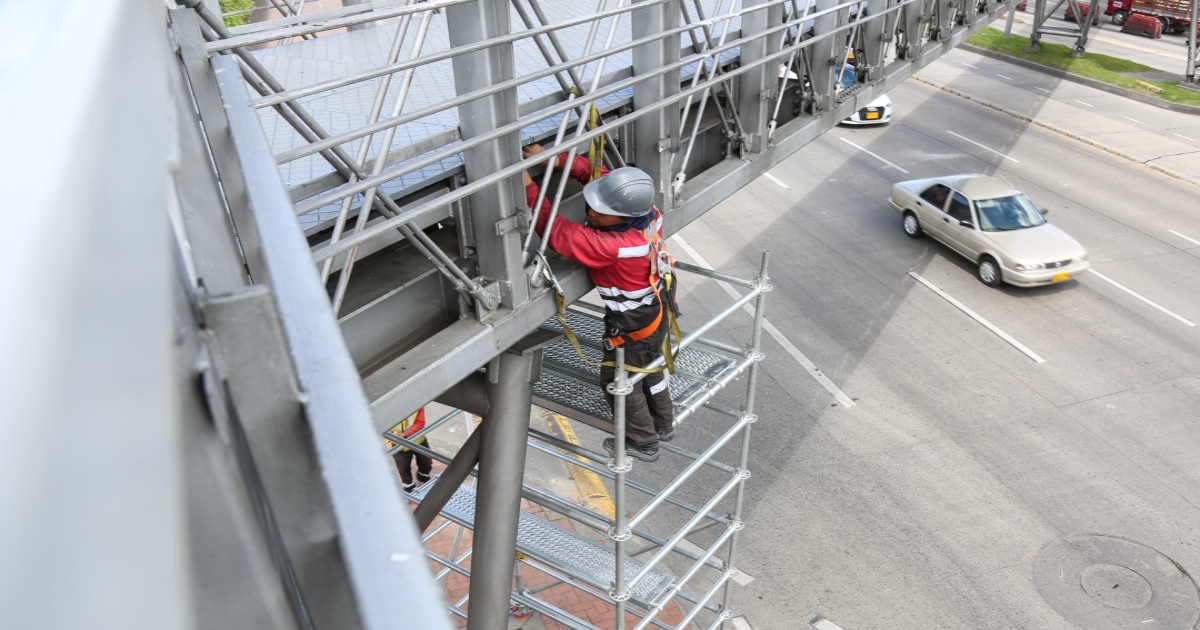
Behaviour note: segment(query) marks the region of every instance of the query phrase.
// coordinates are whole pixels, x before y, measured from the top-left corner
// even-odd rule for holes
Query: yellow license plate
[[[876,120],[880,118],[880,113],[876,112],[867,112],[865,118],[868,120]]]
[[[1052,276],[1051,280],[1054,282],[1059,282],[1069,280],[1071,276],[1070,273],[1059,273]]]

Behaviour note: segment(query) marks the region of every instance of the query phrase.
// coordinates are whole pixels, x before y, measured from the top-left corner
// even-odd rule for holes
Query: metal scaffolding
[[[745,482],[749,477],[750,430],[756,419],[754,404],[766,294],[770,291],[766,253],[758,277],[746,281],[682,263],[681,268],[701,276],[734,283],[749,290],[678,343],[675,351],[685,363],[699,345],[717,352],[721,365],[694,395],[684,396],[672,389],[677,403],[676,427],[682,426],[703,410],[730,420],[703,452],[695,453],[662,441],[661,446],[685,465],[671,468],[672,479],[660,488],[633,480],[634,462],[625,454],[625,397],[646,373],[632,375],[623,369],[623,351],[617,350],[618,374],[608,390],[614,397],[612,424],[617,447],[612,458],[532,428],[528,429],[528,447],[601,476],[612,486],[613,512],[608,516],[527,482],[521,486],[521,495],[530,503],[564,515],[574,523],[604,535],[611,543],[605,547],[530,513],[520,512],[517,540],[516,588],[508,595],[515,606],[534,611],[574,628],[596,628],[576,613],[538,597],[538,593],[561,583],[615,607],[615,628],[687,628],[703,620],[700,627],[717,629],[733,617],[731,602],[738,534],[743,529],[742,512]],[[408,498],[417,505],[418,527],[427,531],[439,510],[445,521],[422,536],[426,543],[452,525],[457,528],[449,558],[429,549],[428,558],[442,567],[436,578],[443,584],[452,571],[477,583],[464,561],[479,562],[478,550],[461,544],[464,530],[484,526],[474,516],[485,507],[474,502],[490,491],[481,486],[457,486],[472,469],[460,467],[443,475],[447,485],[426,485]],[[385,434],[395,445],[389,455],[407,447],[451,466],[470,460],[478,450],[470,440],[453,460],[419,443],[424,436],[459,415],[454,409],[407,439]],[[739,347],[705,337],[705,333],[752,304],[753,328],[748,345]],[[726,479],[708,489],[706,502],[700,507],[677,497],[680,489],[706,467],[719,471]],[[650,525],[653,516],[669,504],[686,516],[685,522],[657,535]],[[744,400],[735,408],[715,402],[716,396],[743,374],[747,377]],[[553,577],[553,582],[532,589],[522,581],[521,564]],[[714,527],[721,529],[706,548],[684,548],[686,538]],[[690,609],[672,624],[657,618],[673,601]],[[677,579],[661,568],[672,553],[687,564]],[[736,465],[718,462],[718,453],[736,441]],[[465,606],[474,593],[448,604],[451,613],[466,618]],[[567,398],[579,392],[547,392],[546,399]],[[699,594],[688,592],[693,580],[706,586]],[[641,540],[640,548],[630,551],[631,542]],[[501,585],[509,583],[503,575],[494,577]],[[631,490],[643,500],[630,500]],[[647,561],[636,558],[653,552]],[[627,613],[636,620],[627,626]]]
[[[571,363],[551,319],[563,303],[580,331],[595,320],[579,299],[593,289],[586,270],[558,256],[534,235],[521,174],[528,169],[549,205],[549,222],[579,219],[584,206],[575,186],[546,167],[552,158],[588,154],[590,165],[635,165],[653,176],[666,238],[1001,14],[1004,7],[989,0],[878,0],[599,0],[589,9],[567,0],[378,0],[307,14],[303,2],[276,4],[283,18],[231,28],[203,0],[176,0],[166,15],[174,59],[170,80],[179,132],[172,220],[178,281],[179,373],[190,445],[187,472],[200,627],[311,627],[448,628],[437,592],[454,575],[471,577],[467,597],[448,606],[475,630],[503,628],[513,601],[574,627],[591,627],[548,602],[521,577],[537,572],[613,604],[619,626],[690,627],[724,627],[729,622],[747,465],[767,268],[751,281],[681,264],[678,269],[742,287],[747,291],[711,321],[697,322],[679,345],[682,368],[670,386],[681,423],[699,415],[731,419],[701,453],[664,443],[663,449],[683,466],[657,487],[635,474],[624,451],[623,403],[609,411],[595,373]],[[432,400],[477,415],[482,421],[435,482],[422,488],[410,510],[379,445],[379,436]],[[609,517],[524,482],[526,444],[607,478],[617,510]],[[535,401],[616,435],[613,459],[527,426]],[[753,303],[753,338],[740,347],[711,338],[714,325]],[[529,540],[530,531],[589,549],[590,571]],[[418,538],[458,527],[451,554],[430,556],[439,568],[431,574]],[[605,535],[604,545],[523,511],[521,500]],[[717,393],[742,375],[748,386],[740,408],[717,401]],[[855,52],[857,84],[843,88],[833,73]],[[621,370],[611,392],[619,401],[641,377]],[[597,338],[583,335],[583,354],[598,354]],[[688,482],[707,484],[701,499],[683,491]],[[546,151],[523,158],[522,146],[543,144]],[[468,548],[462,541],[466,528],[480,534]]]

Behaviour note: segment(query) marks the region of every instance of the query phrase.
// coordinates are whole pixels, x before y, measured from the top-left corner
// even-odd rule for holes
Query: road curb
[[[994,103],[973,96],[942,84],[914,75],[912,79],[951,94],[977,103],[1023,121],[1067,137],[1103,151],[1139,164],[1145,167],[1181,181],[1191,183],[1190,178],[1160,166],[1149,164],[1143,159],[1123,151],[1082,136],[1075,132],[1041,121]]]
[[[571,479],[574,483],[584,506],[611,519],[615,517],[615,506],[600,476],[590,470],[578,465],[565,462],[565,466]],[[540,414],[551,435],[575,445],[579,447],[580,443],[568,419],[558,414],[544,410]]]
[[[1030,69],[1045,73],[1055,77],[1091,87],[1113,94],[1171,111],[1200,116],[1200,107],[1169,102],[1123,88],[1036,63],[1017,57],[965,43],[961,43],[957,48],[969,50],[980,55],[1004,61]]]

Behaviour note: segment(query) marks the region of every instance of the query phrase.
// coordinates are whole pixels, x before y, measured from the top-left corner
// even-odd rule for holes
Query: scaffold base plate
[[[517,550],[553,568],[562,569],[592,586],[606,593],[613,584],[615,572],[615,551],[576,533],[522,510],[519,514],[517,540]],[[474,488],[461,485],[442,510],[442,515],[469,528],[474,528],[475,505],[476,494]],[[630,589],[630,600],[644,608],[672,583],[673,575],[653,568],[644,578]],[[625,575],[632,578],[645,566],[635,559],[625,558]],[[412,496],[421,500],[434,483],[430,481],[415,491]]]
[[[577,336],[587,361],[582,360],[568,339],[564,338],[545,349],[541,379],[534,387],[534,403],[608,432],[613,432],[612,412],[601,388],[598,365],[603,358],[602,339],[604,330],[603,319],[595,315],[574,310],[567,310],[567,324]],[[669,377],[669,390],[676,408],[687,405],[736,367],[736,362],[728,357],[691,346],[675,357],[676,372]],[[562,328],[554,318],[542,325],[545,330],[561,332]]]

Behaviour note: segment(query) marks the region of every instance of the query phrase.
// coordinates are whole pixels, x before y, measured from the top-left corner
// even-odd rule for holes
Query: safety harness
[[[609,350],[648,338],[656,332],[661,324],[665,313],[670,327],[662,345],[664,365],[656,368],[624,367],[628,371],[642,373],[655,373],[666,369],[670,374],[675,372],[672,335],[676,344],[683,338],[678,324],[674,296],[674,260],[660,237],[657,223],[652,223],[649,227],[641,231],[649,246],[650,267],[649,284],[657,299],[659,310],[654,319],[649,325],[639,330],[603,339],[604,347]],[[555,290],[558,309],[557,321],[582,361],[589,365],[597,367],[616,367],[614,362],[594,362],[586,357],[576,335],[568,325],[565,296],[557,280],[550,271],[549,265],[543,260],[543,267]],[[605,135],[601,134],[589,142],[588,155],[591,180],[597,180],[602,174]],[[588,125],[592,130],[600,126],[600,114],[593,104],[588,112]],[[571,88],[571,93],[580,96],[579,88]],[[669,303],[664,309],[664,303],[667,299]],[[661,280],[663,289],[658,288]]]

